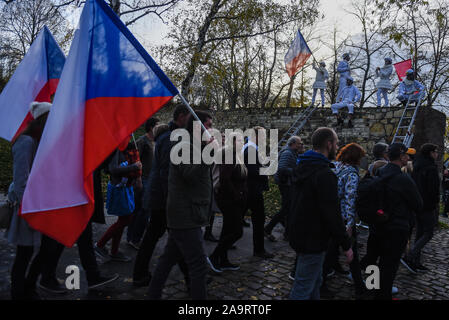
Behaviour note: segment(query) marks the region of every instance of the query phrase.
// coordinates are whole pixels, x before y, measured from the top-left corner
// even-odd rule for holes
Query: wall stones
[[[403,112],[403,108],[398,107],[384,108],[356,108],[353,119],[354,129],[346,128],[347,118],[345,120],[345,126],[336,130],[340,140],[340,146],[354,141],[360,143],[370,154],[374,144],[378,142],[390,143],[393,137]],[[269,129],[279,129],[279,140],[292,124],[303,108],[277,108],[275,109],[241,109],[221,111],[209,111],[214,117],[214,126],[220,130],[229,129],[244,129],[259,125]],[[436,110],[424,106],[420,108],[415,125],[415,135],[412,146],[418,149],[424,142],[431,142],[443,147],[444,141],[446,118],[444,114]],[[331,112],[330,108],[318,108],[299,134],[309,147],[311,134],[316,128],[323,126],[336,127],[336,118]],[[170,121],[174,110],[173,106],[167,106],[155,115],[164,122]]]

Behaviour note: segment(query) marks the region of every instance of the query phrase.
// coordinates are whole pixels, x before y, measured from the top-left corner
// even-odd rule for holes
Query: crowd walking
[[[128,264],[133,259],[119,250],[123,233],[128,228],[126,235],[128,245],[137,250],[132,277],[134,287],[147,287],[149,299],[161,299],[164,286],[174,265],[180,265],[190,297],[196,300],[207,299],[208,273],[238,272],[240,265],[229,259],[228,253],[244,233],[243,218],[248,211],[251,215],[254,258],[270,259],[276,256],[265,248],[265,238],[270,241],[287,241],[296,255],[290,276],[293,281],[289,298],[296,300],[315,300],[333,295],[326,284],[336,272],[352,280],[356,299],[391,299],[399,290],[393,285],[400,263],[414,274],[429,271],[420,254],[433,235],[438,216],[441,182],[444,190],[448,175],[445,171],[441,180],[436,162],[439,156],[438,146],[428,143],[422,145],[418,152],[400,143],[387,144],[382,142],[375,144],[372,151],[373,161],[361,175],[361,160],[369,154],[362,146],[352,142],[340,148],[338,136],[332,128],[320,127],[310,137],[311,148],[307,150],[300,136],[292,136],[279,154],[278,170],[273,178],[280,192],[280,210],[266,223],[264,194],[269,188],[268,177],[259,173],[263,166],[258,147],[264,143],[263,127],[255,127],[255,134],[247,139],[241,151],[237,153],[237,139],[224,140],[216,156],[223,161],[211,165],[204,162],[175,163],[170,159],[171,148],[190,150],[190,156],[205,149],[214,139],[197,141],[193,133],[195,120],[186,106],[178,105],[169,124],[162,123],[154,117],[145,123],[146,134],[136,141],[128,136],[109,157],[94,171],[95,207],[94,214],[77,242],[82,265],[86,273],[89,289],[95,289],[114,282],[120,275],[105,275],[100,271],[95,257]],[[11,273],[11,299],[39,299],[37,287],[53,294],[65,293],[65,289],[55,276],[64,245],[32,228],[18,214],[21,199],[51,104],[47,103],[32,103],[31,110],[35,118],[13,144],[13,177],[8,196],[10,201],[15,204],[11,222],[6,234],[8,241],[16,246],[16,254]],[[105,223],[101,175],[102,171],[109,176],[106,204],[107,213],[118,218],[94,244],[91,223]],[[213,222],[214,212],[220,212],[224,223],[213,251],[205,252],[204,241],[214,240],[205,235]],[[368,291],[364,278],[365,268],[376,264],[380,271],[380,288]],[[358,220],[365,221],[369,226],[366,255],[359,258]],[[156,245],[168,230],[168,237],[162,255],[155,260],[156,267],[150,272],[150,265]],[[198,111],[196,116],[204,126],[201,132],[212,130],[214,118],[206,112]],[[189,141],[170,141],[171,133],[184,127],[191,136]],[[367,204],[366,190],[375,190],[382,202]],[[276,239],[272,232],[279,222],[284,230],[283,239]],[[232,161],[225,161],[227,150],[232,150]],[[341,265],[340,253],[344,254],[348,267]],[[415,243],[409,242],[415,229]],[[111,240],[111,251],[105,248]],[[367,211],[370,205],[376,210]]]

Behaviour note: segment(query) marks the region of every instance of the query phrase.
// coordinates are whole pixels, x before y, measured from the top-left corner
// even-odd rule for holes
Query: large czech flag
[[[29,110],[31,102],[35,101],[44,102],[51,102],[51,96],[55,93],[65,61],[65,56],[50,32],[45,25],[30,47],[24,58],[3,90],[0,95],[0,137],[12,142],[21,134],[28,124],[33,118]]]
[[[290,46],[289,49],[284,58],[284,60],[287,72],[290,78],[300,69],[301,69],[312,54],[312,53],[307,44],[300,31],[298,29],[294,40]]]
[[[94,208],[93,171],[116,149],[119,144],[179,92],[149,55],[115,14],[103,0],[87,0],[81,15],[80,20],[61,79],[33,165],[25,191],[20,214],[33,228],[69,247],[73,246],[91,218]]]

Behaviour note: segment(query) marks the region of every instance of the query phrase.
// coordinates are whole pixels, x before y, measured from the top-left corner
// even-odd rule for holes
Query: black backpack
[[[397,174],[390,175],[383,177],[373,177],[368,173],[360,180],[357,191],[356,209],[360,219],[367,224],[376,225],[385,223],[388,221],[389,217],[386,212],[386,182]]]

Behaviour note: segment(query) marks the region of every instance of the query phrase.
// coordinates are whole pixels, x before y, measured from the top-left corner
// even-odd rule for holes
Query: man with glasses
[[[416,237],[414,245],[406,256],[401,261],[406,268],[411,272],[416,274],[420,271],[428,271],[428,268],[421,264],[420,259],[422,248],[433,238],[433,229],[437,222],[438,215],[435,211],[439,209],[440,185],[440,181],[436,161],[438,157],[438,146],[430,143],[426,143],[420,148],[420,153],[413,164],[414,169],[412,175],[412,177],[416,184],[423,200],[423,209],[416,212]]]

